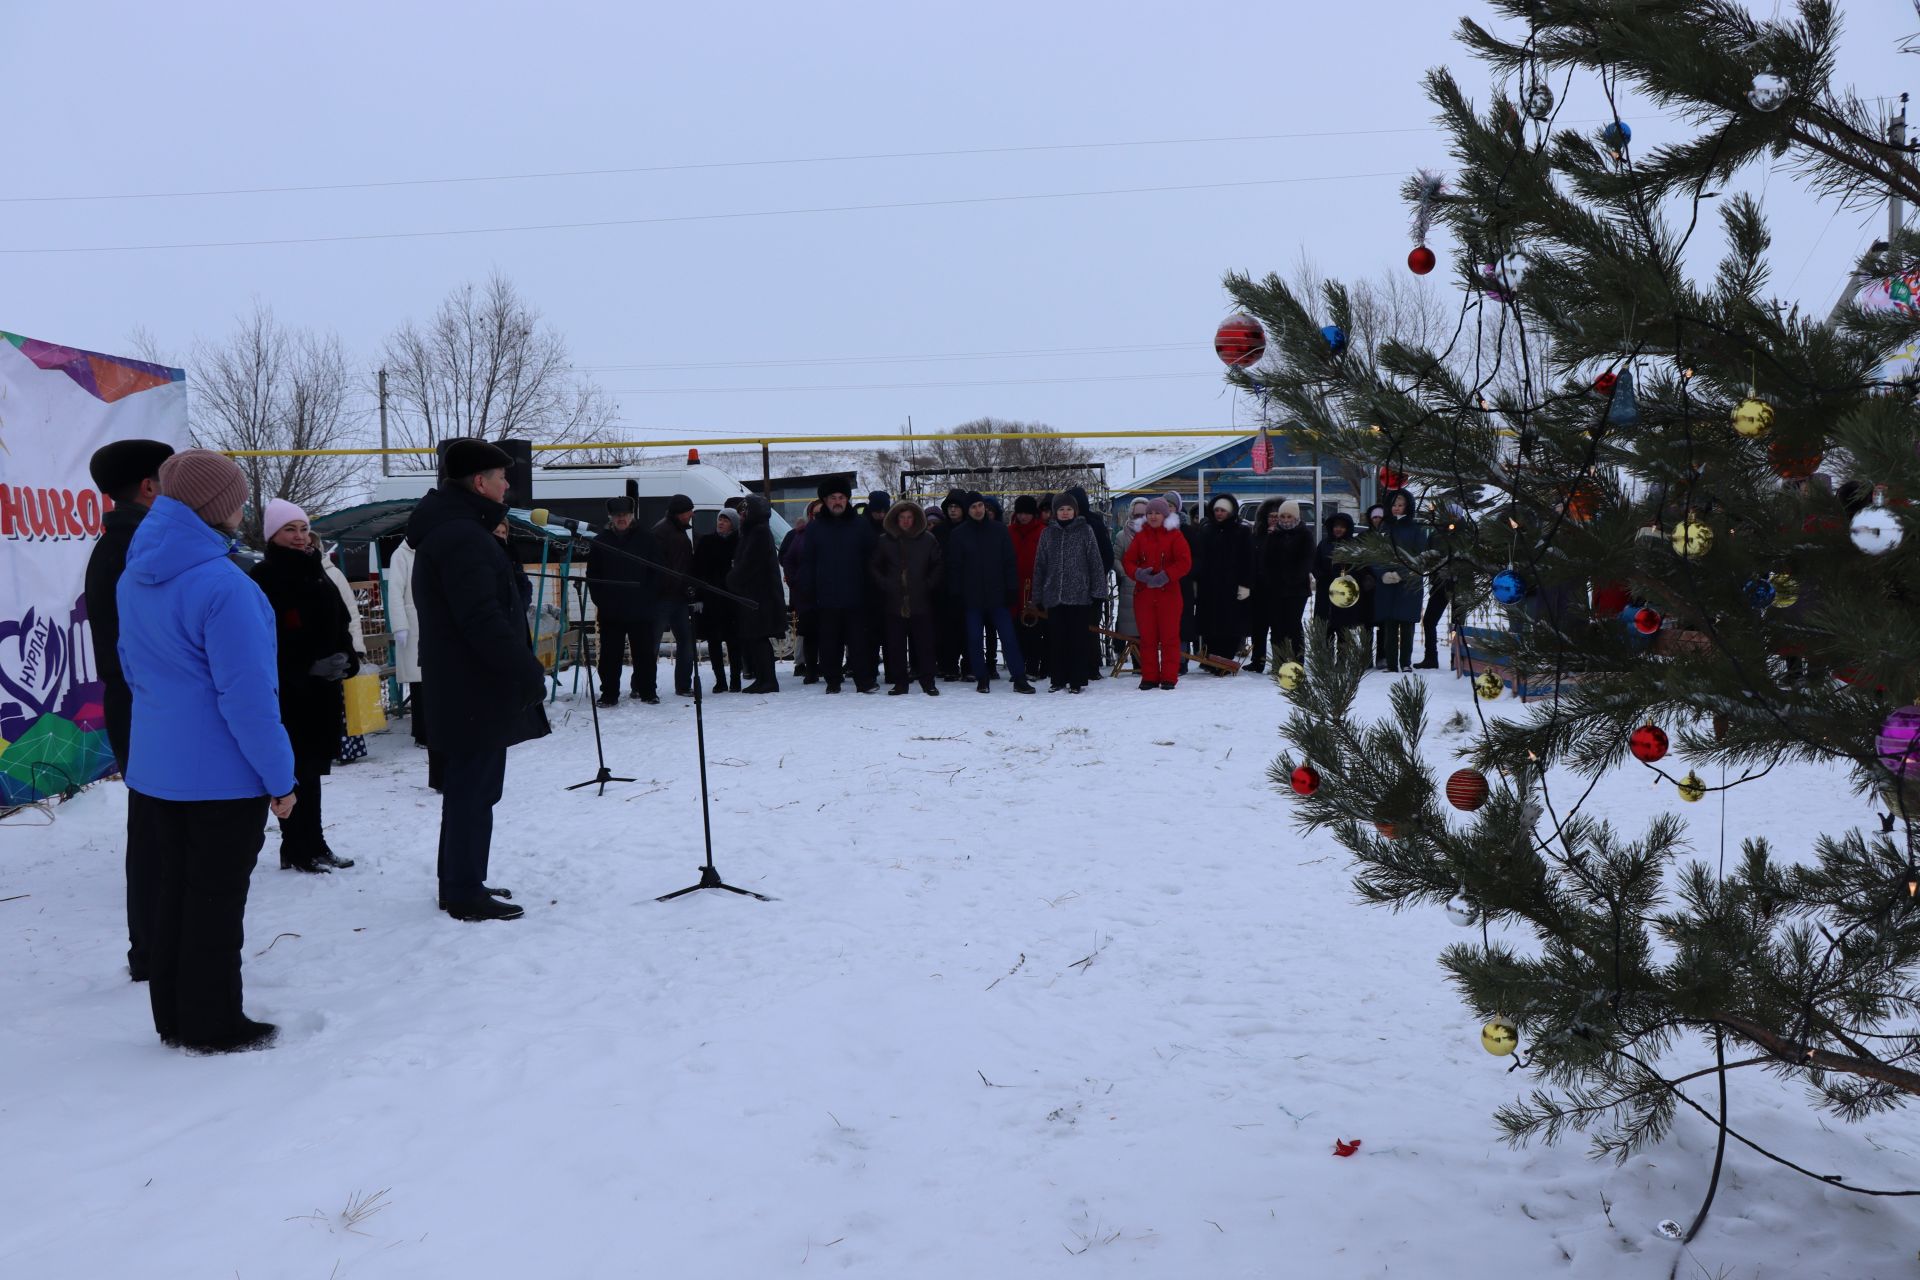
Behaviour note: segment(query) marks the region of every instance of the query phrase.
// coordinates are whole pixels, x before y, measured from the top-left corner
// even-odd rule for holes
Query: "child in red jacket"
[[[1154,498],[1148,505],[1145,526],[1132,538],[1123,557],[1122,570],[1135,582],[1134,609],[1140,637],[1141,689],[1175,689],[1179,671],[1182,600],[1181,581],[1192,568],[1191,553],[1184,535],[1167,525],[1173,510],[1163,498]]]

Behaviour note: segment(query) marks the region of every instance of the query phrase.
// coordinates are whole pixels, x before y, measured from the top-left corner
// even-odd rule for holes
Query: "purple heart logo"
[[[48,619],[39,618],[35,610],[30,609],[20,621],[0,620],[0,686],[38,714],[50,714],[58,705],[65,686],[69,656],[66,636]]]

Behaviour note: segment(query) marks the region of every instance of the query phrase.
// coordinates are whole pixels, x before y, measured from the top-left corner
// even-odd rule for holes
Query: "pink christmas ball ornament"
[[[1882,764],[1892,772],[1903,777],[1920,777],[1920,705],[1910,705],[1893,711],[1887,718],[1876,739],[1876,752]]]

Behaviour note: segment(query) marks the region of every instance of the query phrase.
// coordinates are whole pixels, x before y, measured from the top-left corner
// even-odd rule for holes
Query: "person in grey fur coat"
[[[1092,623],[1096,603],[1107,598],[1107,577],[1096,534],[1070,492],[1054,498],[1055,521],[1041,537],[1035,563],[1032,594],[1034,604],[1047,612],[1050,654],[1050,688],[1082,692],[1087,684],[1089,651],[1084,639]]]

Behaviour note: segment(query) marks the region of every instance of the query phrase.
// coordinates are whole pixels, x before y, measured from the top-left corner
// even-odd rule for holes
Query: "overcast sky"
[[[648,219],[640,225],[241,247],[5,255],[0,328],[83,347],[123,352],[137,327],[174,352],[224,332],[257,296],[286,323],[333,330],[368,363],[398,321],[427,316],[450,288],[499,268],[568,337],[577,362],[618,393],[628,438],[878,432],[946,427],[984,414],[1079,429],[1211,427],[1234,420],[1209,340],[1224,311],[1223,271],[1289,269],[1304,250],[1324,273],[1353,278],[1402,269],[1408,244],[1397,182],[1414,167],[1447,162],[1418,83],[1426,68],[1447,61],[1481,102],[1492,88],[1451,37],[1459,15],[1487,13],[1472,0],[1374,0],[1367,4],[771,4],[462,3],[205,4],[114,4],[10,6],[0,56],[13,138],[0,207],[8,251],[353,235]],[[1794,192],[1791,176],[1754,171],[1774,221],[1776,285],[1823,311],[1885,214],[1834,213]],[[1905,0],[1850,3],[1840,72],[1866,95],[1898,95],[1920,64],[1895,49],[1920,23]],[[742,217],[716,215],[1202,185],[1211,189]],[[359,190],[79,201],[25,198],[408,182]],[[423,185],[416,180],[648,167],[654,172]],[[1601,116],[1598,89],[1577,83],[1563,119]],[[1659,144],[1677,124],[1635,119],[1635,147]],[[1089,146],[1316,132],[1256,141]],[[824,158],[1013,148],[989,154]]]

